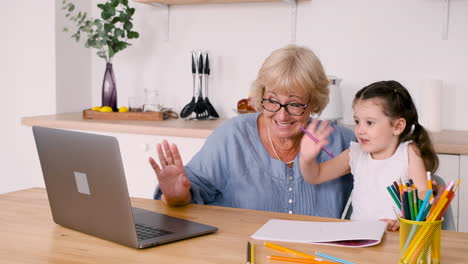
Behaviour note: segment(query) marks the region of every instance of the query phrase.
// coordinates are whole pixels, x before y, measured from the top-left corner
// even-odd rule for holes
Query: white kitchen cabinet
[[[438,154],[439,160],[440,162],[438,170],[436,171],[436,175],[442,177],[446,183],[452,180],[456,182],[460,176],[460,155],[444,154]],[[451,205],[453,211],[454,223],[457,231],[458,230],[459,222],[459,202],[460,196],[457,194],[451,204]],[[466,219],[468,218],[463,218]]]
[[[458,231],[463,232],[468,232],[468,155],[460,155],[460,176],[461,182],[457,194],[459,198],[458,210],[459,214]]]

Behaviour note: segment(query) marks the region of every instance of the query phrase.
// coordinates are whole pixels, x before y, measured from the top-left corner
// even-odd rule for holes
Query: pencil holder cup
[[[443,220],[433,221],[413,221],[400,218],[400,228],[399,232],[400,236],[400,250],[399,264],[440,264],[440,259],[441,230]]]

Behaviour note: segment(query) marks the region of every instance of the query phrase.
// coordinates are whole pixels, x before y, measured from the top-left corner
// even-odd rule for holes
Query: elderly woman
[[[183,205],[189,203],[207,204],[297,214],[339,218],[351,191],[353,183],[351,174],[317,186],[304,182],[299,166],[300,145],[303,134],[301,128],[307,126],[311,114],[320,113],[328,102],[328,80],[320,61],[309,48],[292,45],[275,51],[266,59],[253,85],[253,101],[258,113],[241,115],[225,122],[208,137],[204,146],[184,168],[176,144],[169,145],[167,141],[157,145],[160,166],[150,157],[150,162],[157,176],[159,183],[154,199],[161,199],[170,205]],[[325,148],[337,155],[349,147],[350,142],[354,137],[351,130],[335,126]],[[319,163],[331,158],[323,151],[317,158]]]

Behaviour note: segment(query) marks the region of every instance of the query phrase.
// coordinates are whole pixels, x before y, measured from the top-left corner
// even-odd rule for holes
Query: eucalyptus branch
[[[76,13],[75,6],[72,2],[68,2],[67,0],[63,0],[62,5],[62,9],[66,12],[65,17],[73,23],[76,27],[76,32],[70,36],[78,42],[79,42],[82,36],[82,34],[86,36],[85,47],[90,48],[96,48],[98,56],[110,62],[115,54],[131,45],[128,41],[130,39],[138,39],[139,33],[133,30],[132,16],[134,15],[136,9],[128,7],[128,0],[108,0],[105,3],[96,5],[101,11],[101,15],[99,19],[95,19],[88,16],[87,12],[80,12]],[[68,32],[68,28],[64,28],[64,31]]]

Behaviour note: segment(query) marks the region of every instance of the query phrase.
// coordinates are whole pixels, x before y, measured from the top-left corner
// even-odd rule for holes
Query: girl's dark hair
[[[357,92],[353,101],[353,105],[360,100],[365,100],[377,98],[383,101],[383,113],[392,120],[403,118],[406,120],[406,125],[399,137],[399,142],[403,142],[411,140],[416,144],[419,150],[421,158],[423,159],[426,169],[432,173],[435,173],[439,165],[439,161],[434,149],[428,133],[424,127],[419,124],[417,110],[411,96],[405,87],[398,82],[393,80],[389,81],[382,81],[373,83],[363,88]]]

